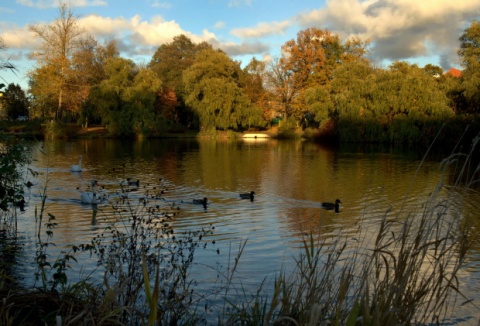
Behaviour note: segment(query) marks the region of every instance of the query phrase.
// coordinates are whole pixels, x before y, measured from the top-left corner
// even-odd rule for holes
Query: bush
[[[67,134],[65,125],[63,122],[56,120],[51,120],[50,122],[46,122],[44,126],[44,138],[48,140],[62,139],[67,137]]]

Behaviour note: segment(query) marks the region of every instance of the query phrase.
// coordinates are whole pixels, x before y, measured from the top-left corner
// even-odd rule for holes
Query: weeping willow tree
[[[224,52],[207,49],[198,54],[194,64],[184,72],[183,77],[186,93],[186,103],[197,117],[199,125],[201,131],[209,131],[247,128],[251,126],[257,126],[263,124],[262,110],[253,104],[240,85],[242,71],[237,63],[231,60]]]
[[[391,65],[388,70],[375,69],[365,62],[353,62],[338,67],[335,71],[335,76],[330,85],[310,88],[307,92],[306,101],[316,120],[322,123],[330,119],[335,121],[339,138],[343,141],[360,141],[418,142],[420,135],[428,136],[435,133],[435,128],[440,122],[452,117],[454,113],[449,106],[449,101],[439,81],[426,70],[404,62],[397,62]],[[426,131],[427,128],[433,128],[431,132]]]

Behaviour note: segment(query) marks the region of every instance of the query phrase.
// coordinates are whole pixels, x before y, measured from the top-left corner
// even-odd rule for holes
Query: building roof
[[[459,78],[462,77],[462,71],[455,68],[451,68],[444,74],[447,75],[447,74],[452,76],[455,77]]]

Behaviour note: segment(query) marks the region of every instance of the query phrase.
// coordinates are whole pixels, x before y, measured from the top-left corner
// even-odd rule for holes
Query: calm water
[[[33,283],[35,243],[34,212],[41,198],[40,193],[47,182],[47,212],[56,216],[58,225],[54,232],[52,254],[74,244],[85,243],[102,229],[102,223],[108,216],[108,205],[100,205],[100,211],[96,226],[91,224],[92,208],[88,205],[82,205],[78,188],[84,189],[94,178],[107,189],[113,189],[127,177],[140,180],[141,186],[160,185],[166,189],[164,199],[180,208],[172,223],[175,230],[192,229],[213,225],[215,229],[211,239],[216,241],[215,249],[197,251],[197,258],[193,273],[200,282],[198,287],[207,289],[217,276],[217,269],[225,269],[243,241],[247,241],[236,280],[248,289],[255,290],[265,277],[272,278],[283,268],[290,269],[304,233],[312,232],[326,239],[333,239],[340,233],[345,236],[355,233],[361,220],[374,226],[388,209],[399,210],[402,205],[414,206],[424,201],[441,179],[440,161],[443,157],[438,155],[427,158],[417,173],[422,157],[421,153],[382,150],[378,148],[342,148],[330,149],[310,142],[265,140],[242,141],[152,140],[139,141],[97,140],[34,144],[30,150],[34,159],[31,168],[39,173],[38,177],[31,179],[34,184],[27,199],[29,203],[26,211],[20,215],[20,232],[26,249],[21,270],[26,283]],[[460,281],[462,288],[478,302],[480,290],[480,245],[472,252],[471,263]],[[475,225],[480,226],[480,195],[477,188],[467,194],[463,209],[464,218],[475,220]],[[91,271],[97,276],[96,263],[83,256],[79,262],[83,269],[77,268],[72,280]],[[319,209],[321,201],[333,201],[340,198],[343,204],[339,214]],[[477,323],[480,310],[464,307],[458,317],[475,317],[463,323]],[[83,173],[70,173],[70,166],[77,163],[79,155],[83,156]],[[255,202],[239,199],[238,192],[256,191]],[[210,203],[207,209],[190,203],[192,199],[207,197]]]

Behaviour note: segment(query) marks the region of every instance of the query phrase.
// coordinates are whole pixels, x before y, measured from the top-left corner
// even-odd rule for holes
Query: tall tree
[[[376,79],[376,72],[368,62],[360,61],[351,61],[337,67],[335,71],[335,77],[330,84],[313,86],[307,89],[305,97],[308,109],[314,116],[315,121],[322,123],[330,119],[336,120],[341,117],[358,119],[363,117],[372,115],[372,92],[374,92]]]
[[[92,87],[98,84],[106,78],[105,70],[105,66],[109,58],[116,58],[120,55],[115,41],[111,41],[104,45],[100,45],[93,37],[87,37],[81,41],[79,49],[73,54],[72,61],[72,68],[75,73],[72,76],[68,81],[69,88],[72,92],[70,98],[70,106],[75,108],[75,111],[79,111],[82,125],[86,127],[91,120],[95,120],[96,113],[87,110],[91,108],[85,105]]]
[[[249,97],[252,102],[259,107],[263,108],[263,114],[266,119],[269,120],[273,118],[270,113],[269,98],[269,94],[266,90],[264,86],[266,79],[266,63],[262,61],[257,60],[256,58],[252,58],[250,62],[243,68],[243,72],[241,84],[245,94]]]
[[[480,20],[473,20],[469,27],[465,29],[460,38],[460,48],[458,52],[462,60],[462,66],[465,68],[462,75],[464,91],[464,95],[467,106],[466,111],[480,113]]]
[[[73,10],[65,3],[61,3],[59,9],[59,17],[48,25],[33,24],[28,26],[29,30],[35,34],[42,42],[40,50],[36,52],[32,53],[32,57],[37,60],[38,69],[48,66],[52,68],[43,70],[52,73],[48,76],[49,82],[47,88],[53,89],[56,93],[58,102],[55,116],[59,119],[62,118],[64,110],[64,99],[67,92],[67,81],[71,78],[72,70],[71,62],[73,54],[79,47],[81,38],[83,32],[78,25],[78,19],[74,14]],[[33,87],[47,86],[42,83],[33,83]],[[36,92],[40,93],[47,90],[43,89]],[[32,72],[32,77],[35,77],[35,72]]]
[[[284,106],[284,110],[287,117],[293,116],[297,121],[302,120],[307,110],[305,100],[305,92],[308,88],[320,85],[327,85],[332,81],[334,69],[343,62],[362,59],[366,52],[367,43],[363,42],[358,39],[352,40],[342,44],[338,36],[327,30],[323,30],[315,28],[308,28],[297,33],[297,38],[286,42],[282,47],[282,55],[276,67],[271,71],[270,78],[276,86],[273,91],[281,96]]]
[[[134,83],[134,79],[138,71],[137,67],[133,61],[119,57],[114,57],[106,60],[104,68],[105,74],[105,79],[91,89],[88,100],[85,106],[88,111],[99,115],[103,124],[105,124],[107,128],[112,135],[125,136],[131,136],[134,134],[133,123],[133,113],[130,109],[129,102],[131,96],[129,89]]]
[[[195,62],[195,56],[201,51],[205,49],[212,49],[211,45],[205,42],[197,44],[193,43],[186,35],[181,34],[174,37],[172,42],[163,44],[159,47],[153,56],[148,66],[153,70],[162,81],[163,87],[163,94],[168,96],[162,96],[164,100],[176,98],[169,104],[175,104],[174,111],[169,115],[185,125],[189,125],[190,113],[185,104],[185,88],[183,80],[183,72]]]
[[[207,49],[199,53],[196,57],[195,63],[189,68],[185,70],[183,78],[187,95],[186,100],[186,104],[191,107],[193,111],[198,117],[201,131],[209,131],[217,129],[225,130],[230,129],[247,128],[253,125],[259,125],[262,120],[261,109],[255,106],[244,92],[240,85],[240,76],[242,72],[238,63],[233,61],[223,51]]]
[[[154,105],[157,97],[160,96],[162,88],[162,82],[151,69],[145,68],[141,68],[133,80],[132,86],[128,89],[125,99],[129,104],[129,108],[133,114],[133,129],[137,135],[142,134],[144,135],[159,131],[158,117],[156,114]]]
[[[199,44],[195,44],[186,36],[182,34],[174,37],[171,43],[162,44],[157,50],[150,61],[149,66],[162,80],[164,86],[174,91],[179,99],[183,101],[184,93],[184,88],[182,76],[184,70],[190,67],[194,62],[196,54],[205,49],[211,49],[211,45],[204,42]]]
[[[286,69],[280,62],[280,58],[275,57],[270,61],[266,75],[266,80],[265,78],[267,88],[274,96],[276,104],[272,107],[277,109],[277,115],[284,115],[288,117],[293,115],[292,102],[295,95],[293,84],[293,80],[291,77],[292,73]]]

